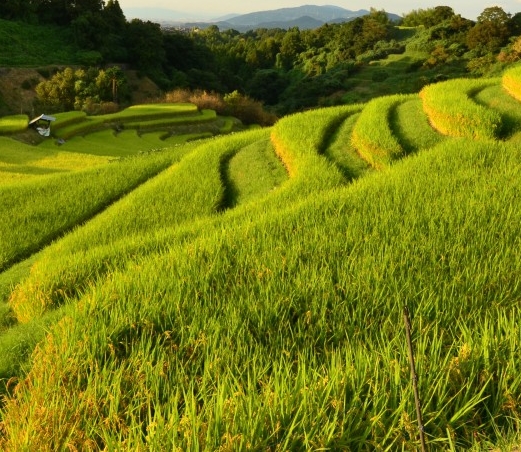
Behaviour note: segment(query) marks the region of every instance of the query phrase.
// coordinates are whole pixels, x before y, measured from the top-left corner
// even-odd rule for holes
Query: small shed
[[[37,130],[39,134],[46,137],[50,136],[50,126],[51,122],[55,121],[57,119],[55,117],[43,114],[33,119],[29,123],[29,127],[33,127]]]

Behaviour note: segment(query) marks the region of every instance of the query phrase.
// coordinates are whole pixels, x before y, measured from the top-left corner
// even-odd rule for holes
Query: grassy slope
[[[53,297],[54,276],[65,289],[83,264],[112,260],[109,269],[92,271],[81,291],[69,293],[78,302],[32,319],[39,323],[49,315],[63,318],[34,354],[31,371],[3,412],[4,448],[54,450],[66,444],[80,449],[119,448],[125,439],[125,450],[164,448],[199,449],[307,449],[414,448],[416,434],[405,347],[400,325],[403,303],[411,306],[427,434],[443,448],[483,448],[515,430],[521,391],[519,351],[519,239],[517,229],[521,215],[521,155],[514,143],[445,138],[430,129],[417,96],[392,105],[383,120],[403,151],[384,172],[372,171],[354,154],[350,137],[363,107],[331,109],[295,115],[279,122],[271,132],[272,146],[285,165],[291,178],[274,190],[281,180],[274,160],[265,156],[267,134],[262,131],[201,144],[161,179],[155,179],[121,204],[35,258],[33,280],[51,284],[38,293],[28,277],[15,291],[22,299]],[[273,180],[254,189],[244,174],[258,167],[256,159]],[[387,136],[376,137],[371,151],[385,150]],[[188,204],[198,198],[194,206],[205,212],[196,222]],[[157,200],[149,216],[142,207],[146,200]],[[484,90],[480,102],[494,109]],[[419,126],[415,133],[403,125],[408,121]],[[348,179],[364,174],[363,178],[346,185]],[[372,136],[370,124],[360,131]],[[180,189],[191,194],[182,202]],[[186,213],[172,211],[177,203]]]
[[[0,48],[2,48],[0,59],[0,66],[9,67],[16,67],[39,66],[63,64],[74,64],[76,61],[76,56],[77,48],[72,44],[74,41],[71,36],[70,32],[58,27],[25,24],[0,19]]]

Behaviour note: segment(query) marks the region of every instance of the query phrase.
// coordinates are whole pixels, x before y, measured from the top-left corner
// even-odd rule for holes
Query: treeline
[[[350,89],[349,80],[368,63],[394,53],[416,50],[426,54],[424,60],[413,62],[407,70],[436,69],[441,75],[454,64],[464,65],[469,73],[482,75],[498,64],[507,64],[520,58],[521,43],[516,40],[521,31],[521,14],[511,15],[498,6],[486,8],[476,21],[465,19],[446,6],[414,10],[404,16],[400,25],[415,28],[405,29],[390,21],[386,11],[372,9],[368,15],[340,24],[327,24],[312,30],[288,29],[259,29],[243,33],[233,30],[220,31],[217,26],[190,30],[162,29],[158,23],[136,19],[127,21],[117,0],[5,0],[0,15],[5,19],[63,26],[71,30],[76,44],[81,51],[83,65],[105,67],[110,64],[124,63],[150,77],[166,92],[174,89],[201,90],[223,94],[237,91],[259,101],[281,114],[314,106],[342,101],[342,93]]]

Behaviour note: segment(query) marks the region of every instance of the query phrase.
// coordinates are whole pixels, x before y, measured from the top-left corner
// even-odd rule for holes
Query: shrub
[[[207,109],[213,110],[220,115],[229,115],[234,116],[246,124],[259,124],[265,126],[273,125],[277,119],[276,115],[268,112],[264,109],[262,103],[251,98],[236,91],[222,96],[221,94],[199,90],[192,91],[187,89],[176,89],[165,94],[165,101],[171,103],[182,103],[189,102],[195,104],[200,110]]]

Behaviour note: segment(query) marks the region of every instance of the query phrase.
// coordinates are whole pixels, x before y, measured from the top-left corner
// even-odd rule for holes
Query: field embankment
[[[470,81],[430,87],[419,96],[388,96],[367,104],[329,108],[288,116],[272,127],[184,145],[180,160],[32,258],[30,273],[12,268],[0,277],[18,284],[7,292],[11,302],[3,313],[12,317],[3,334],[40,320],[50,332],[35,348],[25,371],[12,365],[13,377],[20,377],[15,389],[6,388],[0,444],[5,450],[58,450],[69,446],[80,450],[218,450],[417,449],[418,445],[414,403],[402,322],[404,304],[413,312],[414,343],[427,439],[431,447],[472,450],[513,446],[516,441],[521,384],[518,276],[521,262],[518,225],[521,220],[521,155],[513,134],[497,134],[504,129],[505,111],[488,101],[487,90],[502,83],[495,78],[476,86]],[[456,93],[459,100],[435,94],[435,90]],[[457,117],[463,132],[446,128]],[[36,344],[18,337],[6,343]]]

